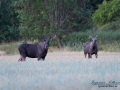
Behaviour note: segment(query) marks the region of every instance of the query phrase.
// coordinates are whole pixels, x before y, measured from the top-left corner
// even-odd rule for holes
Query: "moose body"
[[[85,59],[87,54],[88,54],[88,58],[92,58],[92,56],[94,53],[97,59],[98,56],[97,51],[98,53],[97,40],[97,36],[94,38],[90,36],[90,38],[93,40],[90,42],[86,42],[84,45],[84,51]]]
[[[37,43],[39,44],[24,44],[20,45],[18,49],[20,54],[20,59],[17,61],[25,61],[26,56],[27,57],[34,58],[38,58],[38,62],[41,58],[44,60],[47,54],[50,40],[52,39],[50,38],[47,39],[42,42]]]

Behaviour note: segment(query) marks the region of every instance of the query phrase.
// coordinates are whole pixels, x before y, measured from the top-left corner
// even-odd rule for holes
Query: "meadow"
[[[116,52],[98,52],[98,57],[96,60],[95,56],[91,56],[94,58],[90,59],[84,58],[84,56],[83,52],[65,51],[59,51],[55,52],[49,52],[45,60],[46,61],[37,61],[37,59],[35,57],[34,59],[30,58],[26,58],[26,61],[24,62],[18,62],[19,56],[18,54],[12,55],[4,55],[0,56],[0,90],[120,90],[120,85],[116,85],[118,87],[99,87],[100,83],[102,83],[102,82],[106,84],[110,83],[110,82],[114,84],[113,81],[118,82],[118,84],[120,84],[120,53]],[[97,84],[93,83],[91,82],[98,82]]]
[[[119,13],[120,9],[119,4],[120,6],[120,0],[92,0],[94,1],[86,0],[50,0],[52,1],[46,0],[1,0],[0,3],[1,10],[0,11],[0,55],[0,90],[120,90],[120,19],[120,15]],[[42,38],[45,34],[45,37],[50,36],[55,34],[60,38],[50,42],[49,52],[45,60],[46,61],[37,61],[37,59],[27,58],[25,62],[18,62],[19,57],[18,48],[20,44],[27,43],[37,43],[44,40]],[[85,42],[90,41],[89,35],[94,37],[98,35],[97,43],[99,52],[98,51],[98,56],[97,60],[94,55],[92,59],[85,58],[83,52],[83,46]],[[61,52],[58,48],[58,40],[60,40],[62,48]]]

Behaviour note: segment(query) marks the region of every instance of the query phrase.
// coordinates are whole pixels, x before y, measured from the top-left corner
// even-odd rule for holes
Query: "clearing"
[[[94,58],[90,59],[84,58],[84,56],[83,52],[71,52],[66,51],[62,52],[57,52],[49,53],[46,57],[45,61],[37,61],[37,58],[34,59],[30,58],[26,58],[26,62],[18,62],[19,57],[18,53],[17,55],[10,55],[0,56],[0,90],[120,90],[120,53],[115,52],[109,53],[111,52],[98,52],[98,58],[96,59],[94,55],[92,57]],[[104,86],[105,87],[100,87],[100,86]]]

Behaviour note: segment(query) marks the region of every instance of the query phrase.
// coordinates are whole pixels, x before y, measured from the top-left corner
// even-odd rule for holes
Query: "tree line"
[[[57,38],[56,38],[59,48],[63,47],[62,46],[61,43],[61,39],[65,36],[74,32],[84,32],[90,29],[95,27],[96,25],[99,26],[107,24],[107,23],[115,21],[119,19],[120,4],[120,0],[0,0],[0,42],[8,42],[22,39],[27,40],[41,40],[43,36],[48,36],[55,35],[56,33]]]

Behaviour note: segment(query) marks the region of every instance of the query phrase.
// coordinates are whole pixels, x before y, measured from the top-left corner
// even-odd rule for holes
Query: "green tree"
[[[13,6],[12,7],[13,0],[0,0],[0,42],[10,41],[19,39],[20,36],[18,28],[19,26],[19,22],[17,18],[17,15],[19,14],[15,13],[15,10]]]
[[[94,14],[92,16],[93,21],[99,25],[103,25],[108,23],[111,22],[116,21],[119,17],[120,19],[120,12],[119,14],[120,10],[120,0],[114,0],[108,1],[104,0],[102,4],[100,5],[99,6],[98,10],[96,10]]]
[[[56,34],[57,38],[56,40],[57,40],[59,48],[63,47],[62,46],[60,42],[62,37],[62,36],[67,35],[73,32],[76,32],[90,28],[92,23],[91,24],[92,7],[91,9],[88,3],[88,0],[18,0],[20,1],[16,1],[16,7],[19,14],[19,18],[21,23],[20,27],[20,31],[24,39],[34,40],[35,39],[41,39],[42,35],[47,35],[45,36],[52,35]]]

